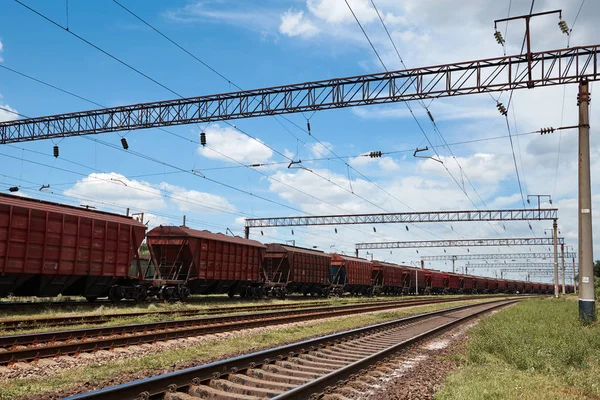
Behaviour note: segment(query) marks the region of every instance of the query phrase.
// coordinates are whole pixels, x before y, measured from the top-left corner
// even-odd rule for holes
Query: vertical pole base
[[[596,320],[595,312],[595,300],[585,300],[579,299],[579,316],[581,321],[585,323],[590,323]]]

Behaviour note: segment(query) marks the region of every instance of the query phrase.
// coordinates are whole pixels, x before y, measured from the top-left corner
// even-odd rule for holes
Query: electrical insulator
[[[406,224],[405,229],[406,227],[406,231],[409,231],[409,228]]]
[[[552,133],[556,130],[555,129],[551,127],[547,127],[549,128],[544,128],[540,129],[541,136],[542,135]]]
[[[499,102],[497,103],[497,107],[500,113],[505,116],[507,115],[507,110],[503,104]]]
[[[202,146],[205,146],[206,144],[206,134],[205,132],[201,132],[200,137],[200,141]]]
[[[568,35],[569,33],[569,29],[567,25],[566,21],[562,20],[560,20],[558,24],[562,32]]]
[[[503,45],[504,45],[505,41],[503,37],[502,36],[501,32],[500,32],[496,30],[494,33],[494,36],[498,44]]]
[[[56,159],[59,155],[59,148],[56,144],[53,148],[53,154],[55,158],[56,156]]]
[[[334,228],[335,233],[337,234],[338,233],[337,228]]]
[[[382,155],[383,154],[382,151],[373,151],[369,153],[369,156],[372,158],[380,158]]]
[[[17,192],[19,189],[19,187],[15,186],[14,187],[10,187],[9,190],[9,192]]]
[[[124,150],[128,150],[129,147],[126,138],[122,137],[124,138],[121,138],[121,143]]]
[[[307,131],[309,135],[311,135],[311,131],[310,122],[311,121],[307,120]]]
[[[375,227],[373,227],[373,231],[376,232],[377,232]]]

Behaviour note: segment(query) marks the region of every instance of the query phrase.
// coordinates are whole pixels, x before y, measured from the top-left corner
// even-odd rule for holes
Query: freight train
[[[126,298],[142,302],[151,295],[164,300],[177,299],[184,300],[191,294],[224,294],[255,298],[270,296],[282,298],[291,293],[323,297],[348,293],[358,295],[390,295],[462,293],[549,293],[553,288],[548,284],[463,275],[354,257],[276,243],[264,244],[257,241],[192,229],[184,226],[159,226],[146,233],[146,226],[132,217],[9,195],[0,194],[0,296],[83,296],[92,302],[102,296],[116,302]],[[145,238],[149,255],[140,255],[139,248]],[[573,286],[566,286],[566,291],[573,292]]]

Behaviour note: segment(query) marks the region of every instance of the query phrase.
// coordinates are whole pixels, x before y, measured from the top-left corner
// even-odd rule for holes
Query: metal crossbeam
[[[262,227],[300,226],[331,225],[365,224],[398,223],[442,222],[483,221],[553,220],[558,218],[558,209],[551,209],[476,210],[458,211],[409,212],[397,213],[365,214],[330,215],[263,218],[246,219],[246,229]]]
[[[512,268],[511,268],[500,269],[502,273],[526,273],[530,275],[542,275],[544,276],[549,275],[553,275],[554,273],[553,269],[532,269]]]
[[[505,254],[499,253],[497,254],[474,254],[452,255],[426,256],[420,257],[424,261],[440,261],[463,260],[497,259],[527,259],[531,258],[554,259],[554,253],[507,253]],[[565,253],[565,258],[572,258],[576,257],[576,253]]]
[[[507,268],[505,267],[524,269],[545,269],[553,271],[554,265],[553,263],[513,263],[501,264],[487,263],[489,264],[481,263],[475,264],[466,264],[469,269],[484,269]],[[577,264],[574,265],[577,267]]]
[[[123,106],[49,116],[9,121],[0,123],[0,143],[6,143],[138,129],[225,120],[348,107],[454,96],[574,83],[586,79],[590,81],[598,80],[598,52],[600,45],[592,45],[520,55],[516,55],[389,72],[332,79],[244,91]]]
[[[356,250],[383,249],[414,248],[443,247],[464,247],[487,246],[500,246],[553,245],[553,238],[543,237],[545,238],[517,238],[495,239],[475,239],[453,240],[410,241],[382,242],[359,243],[355,244]],[[564,244],[564,238],[556,238],[559,245]]]

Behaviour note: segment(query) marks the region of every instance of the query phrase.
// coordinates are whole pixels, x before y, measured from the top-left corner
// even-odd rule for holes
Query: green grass
[[[459,357],[461,367],[448,378],[444,386],[436,395],[437,400],[459,399],[600,399],[600,322],[585,327],[578,321],[578,303],[567,299],[535,299],[522,302],[483,321],[469,332],[470,338],[464,355]]]
[[[192,360],[200,360],[205,362],[215,358],[222,358],[226,356],[279,345],[330,333],[368,325],[407,316],[470,303],[486,301],[482,299],[447,303],[433,305],[421,306],[372,314],[361,314],[337,318],[315,323],[311,325],[295,326],[270,331],[260,334],[243,334],[237,337],[223,340],[212,340],[202,344],[178,350],[171,350],[147,356],[143,358],[98,363],[59,372],[54,375],[47,377],[23,379],[13,379],[9,381],[0,381],[0,400],[15,399],[22,396],[46,393],[74,386],[78,383],[108,379],[125,374],[132,374],[145,370],[155,370]]]

